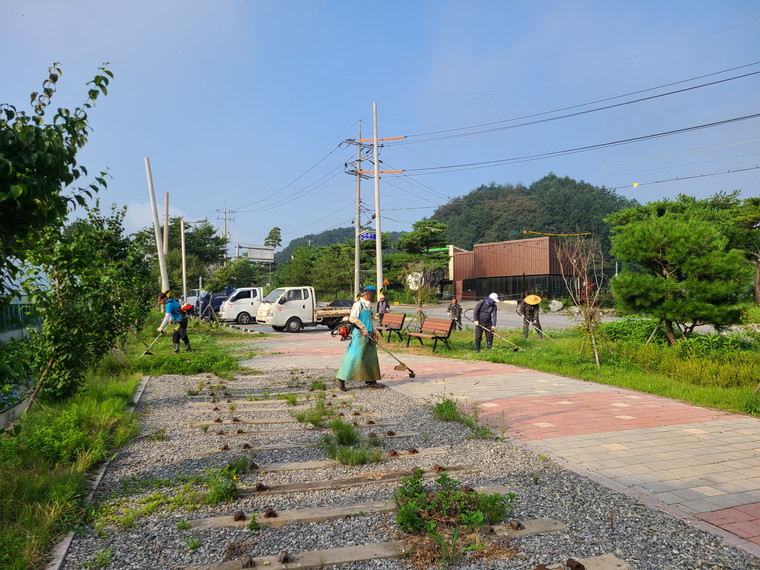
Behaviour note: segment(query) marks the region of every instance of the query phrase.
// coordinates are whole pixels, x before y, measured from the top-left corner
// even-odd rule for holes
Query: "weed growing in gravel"
[[[335,433],[336,440],[339,445],[349,446],[358,444],[361,440],[361,436],[358,430],[349,424],[339,419],[334,419],[329,424],[331,428]]]
[[[159,429],[152,432],[146,437],[150,441],[166,441],[170,439],[166,434],[166,427]]]
[[[83,569],[91,569],[104,568],[111,564],[111,548],[106,548],[108,549],[99,550],[92,561],[87,563],[82,566]]]
[[[236,479],[237,470],[248,466],[248,457],[235,461],[232,466],[220,469],[206,468],[201,475],[190,476],[177,474],[173,480],[165,479],[154,479],[140,480],[133,478],[122,481],[122,491],[127,495],[141,492],[147,488],[178,487],[175,493],[154,492],[144,497],[134,500],[131,505],[126,496],[113,498],[103,503],[91,512],[89,518],[93,525],[96,536],[103,536],[107,527],[112,526],[124,529],[136,527],[138,517],[143,517],[158,513],[161,508],[172,512],[180,507],[190,511],[197,510],[201,504],[215,504],[219,502],[234,500],[239,494]],[[198,485],[208,489],[205,494],[198,490]]]
[[[231,462],[227,467],[227,470],[232,471],[236,474],[241,474],[246,473],[255,457],[255,454],[251,456],[246,456],[240,457]]]
[[[251,531],[256,531],[260,529],[260,525],[257,521],[255,512],[251,514],[251,519],[247,525],[246,528]]]
[[[410,478],[404,478],[394,495],[397,506],[397,523],[403,532],[407,534],[416,546],[415,557],[426,565],[438,562],[450,566],[464,553],[488,548],[487,544],[481,541],[478,534],[479,529],[486,524],[495,524],[501,521],[511,509],[515,495],[482,494],[470,489],[463,489],[460,482],[443,473],[436,480],[437,490],[428,491],[423,482],[424,471],[417,469]],[[463,538],[462,529],[468,532]]]
[[[458,421],[460,417],[459,411],[457,408],[456,401],[446,397],[441,397],[439,402],[436,402],[433,407],[432,414],[438,419],[442,421]]]
[[[471,436],[476,438],[485,439],[493,439],[494,436],[493,431],[490,427],[480,422],[478,418],[479,412],[477,406],[473,407],[473,411],[471,415],[467,415],[459,410],[456,401],[447,397],[441,396],[439,401],[434,404],[432,412],[435,417],[442,421],[455,421],[464,425],[472,430]]]
[[[324,394],[318,396],[312,407],[305,411],[291,412],[294,418],[300,423],[309,423],[317,427],[323,426],[325,416],[328,418],[334,416],[334,411],[330,408],[326,407]]]
[[[195,396],[199,394],[200,393],[198,390],[192,389],[187,389],[186,392],[188,396]]]
[[[296,405],[298,399],[298,395],[296,394],[288,394],[283,396],[283,398],[289,405],[294,406]]]
[[[238,497],[240,492],[237,486],[235,471],[226,469],[220,470],[206,469],[208,493],[205,498],[205,502],[209,504],[215,504],[221,502],[232,502]]]
[[[197,537],[193,536],[185,539],[186,546],[188,551],[194,550],[196,548],[201,544]]]
[[[362,436],[353,426],[337,418],[329,423],[334,433],[325,435],[318,446],[325,452],[328,457],[335,459],[343,465],[353,466],[362,464],[379,462],[382,454],[380,449],[371,449],[370,446],[376,446],[378,442],[370,440],[369,444],[363,442]]]
[[[323,381],[317,380],[313,380],[310,385],[310,389],[311,389],[315,391],[322,391],[326,390],[326,383]]]
[[[187,530],[192,527],[191,526],[188,522],[183,519],[181,519],[177,524],[177,529],[182,531]]]

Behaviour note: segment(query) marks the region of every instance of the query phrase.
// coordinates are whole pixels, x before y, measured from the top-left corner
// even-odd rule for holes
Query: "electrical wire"
[[[299,180],[320,164],[341,147],[342,143],[338,143],[333,149],[320,159],[316,163],[278,190],[259,200],[231,208],[237,211],[250,207],[267,200],[281,192]]]
[[[458,164],[439,167],[431,167],[412,169],[407,169],[405,173],[414,173],[405,176],[417,176],[425,174],[436,174],[446,172],[492,167],[502,165],[526,162],[574,154],[623,145],[710,128],[753,119],[760,117],[759,113],[678,129],[601,143],[537,154],[486,161]]]
[[[760,169],[760,165],[746,167],[735,169],[729,169],[725,171],[721,171],[694,175],[682,176],[667,179],[650,181],[648,182],[637,182],[634,187],[670,182],[722,175],[753,170]],[[631,188],[631,183],[626,185],[607,188],[609,190],[615,190]]]
[[[337,177],[344,165],[339,165],[332,170],[325,174],[314,182],[298,191],[277,201],[258,208],[250,207],[246,209],[236,209],[235,212],[240,213],[253,213],[271,210],[279,207],[301,198],[310,193],[316,190],[324,187],[326,183]]]
[[[760,62],[754,62],[749,64],[662,85],[580,104],[503,120],[489,122],[475,125],[408,135],[401,141],[385,143],[386,146],[397,146],[457,138],[482,134],[552,121],[591,113],[668,96],[760,74],[760,70],[736,76],[637,99],[553,117],[498,127],[493,126],[570,110],[647,92],[712,76],[760,64]],[[471,132],[464,132],[472,129],[481,129]],[[417,137],[429,137],[414,140]],[[431,135],[446,135],[435,137]],[[494,127],[487,129],[483,127]]]

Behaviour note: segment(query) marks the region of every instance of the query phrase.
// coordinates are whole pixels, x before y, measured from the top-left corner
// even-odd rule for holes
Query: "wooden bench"
[[[388,341],[390,341],[391,337],[394,332],[398,335],[401,341],[403,341],[403,337],[401,335],[401,331],[406,317],[406,313],[384,313],[382,324],[378,324],[375,328],[381,336],[383,332],[388,331]]]
[[[448,340],[454,324],[453,320],[447,319],[425,318],[418,332],[406,332],[407,336],[407,347],[412,337],[417,338],[422,345],[422,338],[434,339],[433,353],[435,352],[438,340],[441,340],[449,350]]]

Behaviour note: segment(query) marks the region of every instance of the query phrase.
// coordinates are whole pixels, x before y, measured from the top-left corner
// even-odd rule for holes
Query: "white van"
[[[218,314],[220,321],[235,321],[241,324],[255,323],[256,314],[261,303],[263,292],[262,287],[244,287],[235,289],[227,300],[222,303]]]

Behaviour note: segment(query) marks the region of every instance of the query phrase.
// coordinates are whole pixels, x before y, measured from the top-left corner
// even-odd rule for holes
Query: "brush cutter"
[[[555,340],[549,336],[543,329],[538,327],[534,321],[530,321],[536,331],[539,332],[548,339],[553,342]]]
[[[139,358],[141,358],[147,354],[148,355],[153,355],[153,354],[150,350],[150,348],[167,332],[165,331],[161,333],[150,343],[150,344]]]
[[[483,329],[484,331],[492,333],[493,335],[502,340],[513,346],[513,351],[523,351],[525,350],[513,343],[507,339],[499,335],[493,331],[483,326],[478,323],[477,326]],[[474,324],[476,323],[469,317],[465,313],[465,318]]]
[[[415,372],[411,369],[396,357],[388,350],[384,347],[375,339],[368,335],[367,338],[377,346],[383,350],[395,360],[400,363],[398,365],[394,366],[394,370],[405,371],[409,371],[409,378],[415,378]]]

